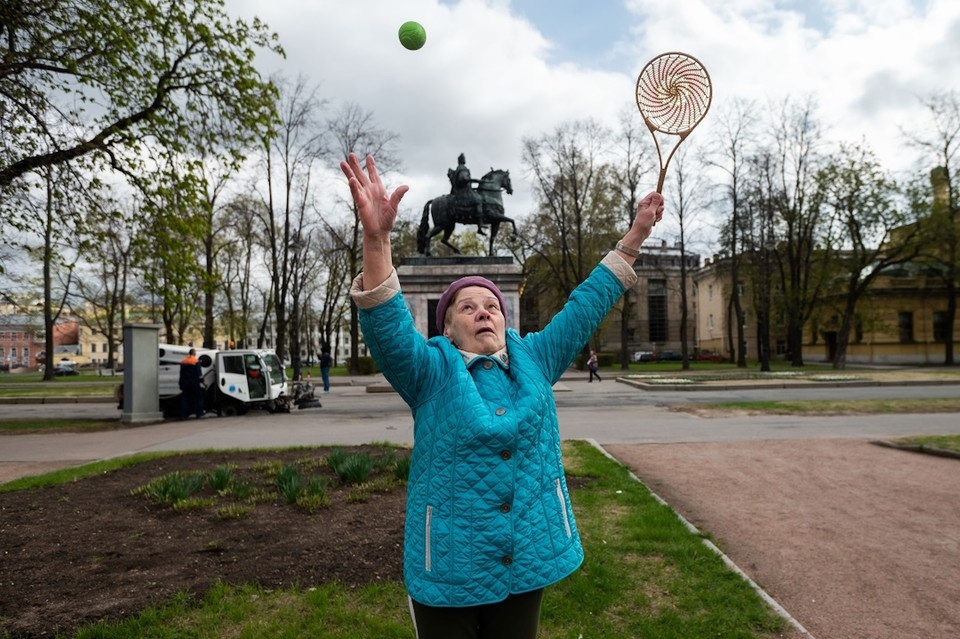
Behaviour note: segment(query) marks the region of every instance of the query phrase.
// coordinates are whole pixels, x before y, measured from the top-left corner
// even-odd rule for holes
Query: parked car
[[[696,359],[700,361],[725,362],[728,359],[718,352],[708,350],[704,350],[699,352]]]
[[[653,353],[648,351],[637,351],[633,353],[631,360],[634,362],[653,361]]]
[[[682,358],[681,354],[673,351],[662,351],[656,354],[656,361],[680,361]]]
[[[54,374],[57,376],[68,376],[79,375],[79,373],[73,366],[61,364],[62,365],[57,365],[54,369]]]

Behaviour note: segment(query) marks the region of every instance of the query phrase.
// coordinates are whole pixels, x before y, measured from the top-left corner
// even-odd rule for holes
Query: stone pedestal
[[[478,275],[493,281],[500,289],[505,299],[507,327],[519,328],[519,292],[522,279],[521,268],[512,257],[479,257],[456,256],[452,257],[421,257],[405,258],[397,269],[404,297],[418,330],[428,338],[438,334],[435,317],[437,305],[444,290],[455,280],[468,275]]]
[[[121,421],[125,423],[145,423],[163,421],[163,415],[159,408],[159,324],[129,324],[123,326],[124,382],[123,403]]]

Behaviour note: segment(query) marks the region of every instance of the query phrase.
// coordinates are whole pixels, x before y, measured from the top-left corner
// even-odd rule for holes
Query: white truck
[[[203,384],[206,390],[205,409],[224,416],[242,415],[252,408],[265,409],[270,412],[290,412],[291,399],[287,391],[287,381],[284,368],[274,352],[266,350],[214,350],[197,348],[196,352],[203,372]],[[159,381],[160,408],[166,418],[180,415],[180,399],[181,391],[179,387],[180,363],[188,354],[190,346],[159,344]]]

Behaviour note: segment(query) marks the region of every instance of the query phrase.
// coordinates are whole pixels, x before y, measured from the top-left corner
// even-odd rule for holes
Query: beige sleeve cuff
[[[364,290],[363,281],[363,273],[360,273],[353,281],[350,291],[350,295],[359,308],[364,309],[369,309],[382,304],[388,301],[401,291],[400,284],[396,269],[393,269],[387,279],[379,285],[368,291]]]
[[[625,289],[630,289],[637,283],[638,277],[632,266],[623,259],[615,250],[610,250],[600,263],[609,268],[620,281]]]

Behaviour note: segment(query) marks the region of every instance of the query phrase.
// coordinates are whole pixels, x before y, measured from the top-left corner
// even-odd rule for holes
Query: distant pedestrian
[[[323,384],[323,391],[327,394],[329,391],[329,373],[332,362],[332,358],[330,354],[330,346],[323,346],[321,351],[320,362],[320,368]]]
[[[598,359],[595,350],[590,350],[590,354],[587,362],[587,366],[589,370],[590,374],[589,382],[592,383],[594,377],[596,377],[597,381],[600,382],[602,381],[597,371],[598,367]]]

